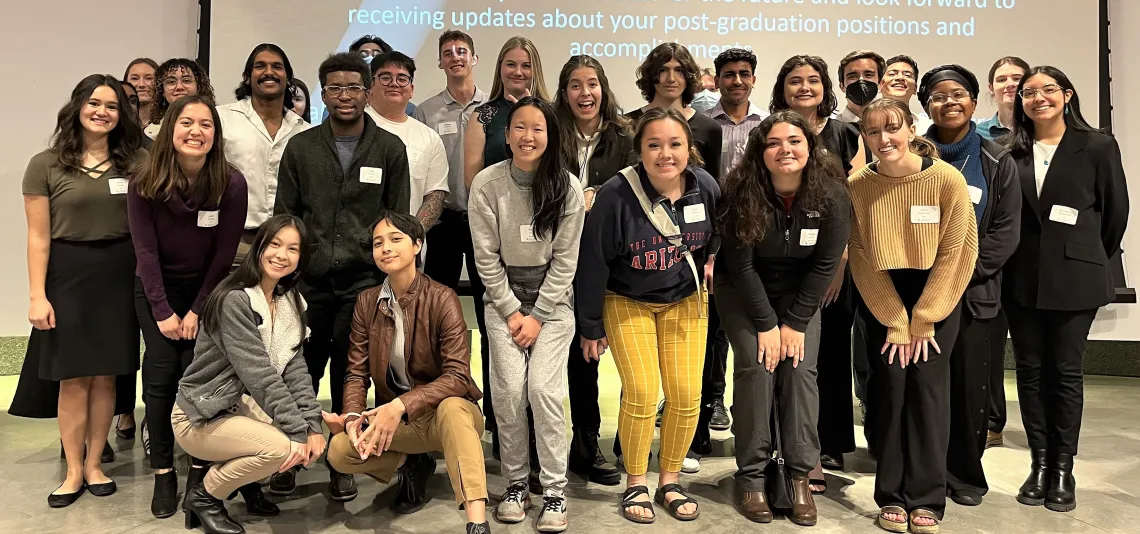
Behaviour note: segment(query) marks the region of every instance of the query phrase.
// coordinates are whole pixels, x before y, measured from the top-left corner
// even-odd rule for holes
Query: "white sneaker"
[[[681,470],[682,473],[690,474],[694,474],[700,472],[700,460],[696,458],[687,457],[683,460],[683,464]]]
[[[565,531],[568,527],[568,515],[565,496],[548,495],[544,497],[544,504],[537,520],[536,526],[537,532],[550,533],[560,533]]]
[[[530,501],[528,485],[526,482],[518,482],[508,487],[506,491],[502,496],[501,501],[497,506],[494,513],[496,520],[505,523],[518,523],[523,521],[526,517],[526,510],[530,505]]]

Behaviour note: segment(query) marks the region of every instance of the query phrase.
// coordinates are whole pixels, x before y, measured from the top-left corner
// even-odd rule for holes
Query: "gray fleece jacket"
[[[176,402],[194,425],[203,424],[223,413],[239,402],[243,394],[248,393],[281,431],[293,442],[305,443],[309,434],[322,432],[321,408],[317,402],[308,369],[299,348],[278,374],[258,328],[269,320],[254,310],[249,295],[243,290],[233,290],[225,297],[220,308],[219,331],[200,330],[195,349],[195,356],[179,384]]]

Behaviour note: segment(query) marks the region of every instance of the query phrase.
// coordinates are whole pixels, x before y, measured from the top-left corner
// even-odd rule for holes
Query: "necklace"
[[[1037,140],[1034,144],[1034,149],[1036,154],[1042,161],[1044,166],[1049,166],[1051,161],[1055,155],[1059,145],[1048,145]]]

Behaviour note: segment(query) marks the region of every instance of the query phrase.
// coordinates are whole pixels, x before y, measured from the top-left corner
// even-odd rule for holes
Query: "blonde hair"
[[[531,64],[532,77],[531,82],[530,94],[547,102],[553,101],[547,91],[540,57],[536,46],[530,39],[520,36],[514,36],[506,41],[500,51],[496,62],[493,82],[490,96],[490,100],[494,100],[504,96],[504,85],[502,81],[501,67],[506,54],[510,51],[516,49],[522,49],[527,53]]]
[[[859,126],[861,133],[865,134],[868,126],[872,122],[885,125],[890,124],[896,121],[904,127],[909,128],[915,124],[915,119],[908,105],[904,102],[888,98],[881,98],[865,106],[861,115]],[[934,144],[916,132],[915,136],[909,143],[909,151],[917,155],[934,159],[939,159],[938,150]]]

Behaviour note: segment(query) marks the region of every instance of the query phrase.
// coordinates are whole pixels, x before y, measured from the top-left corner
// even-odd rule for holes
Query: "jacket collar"
[[[300,321],[300,313],[307,309],[307,302],[300,296],[302,310],[295,310],[290,299],[283,296],[275,296],[274,300],[278,305],[275,323],[269,308],[269,304],[262,290],[258,286],[243,288],[250,301],[251,310],[261,319],[257,328],[271,363],[279,375],[283,372],[286,365],[298,353],[294,348],[298,341],[308,339],[311,330]]]
[[[404,295],[398,299],[398,304],[402,309],[406,309],[411,302],[417,298],[418,294],[425,289],[427,282],[425,275],[417,270],[415,278]],[[381,305],[394,296],[391,289],[390,283],[390,279],[386,277],[377,295],[377,304],[381,310],[388,314],[390,310],[390,306],[385,306]]]
[[[643,189],[647,194],[651,203],[655,205],[668,199],[658,192],[652,184],[649,179],[643,163],[639,163],[637,166],[638,175]],[[682,175],[686,185],[682,198],[699,193],[699,188],[698,181],[692,167],[686,167]]]

